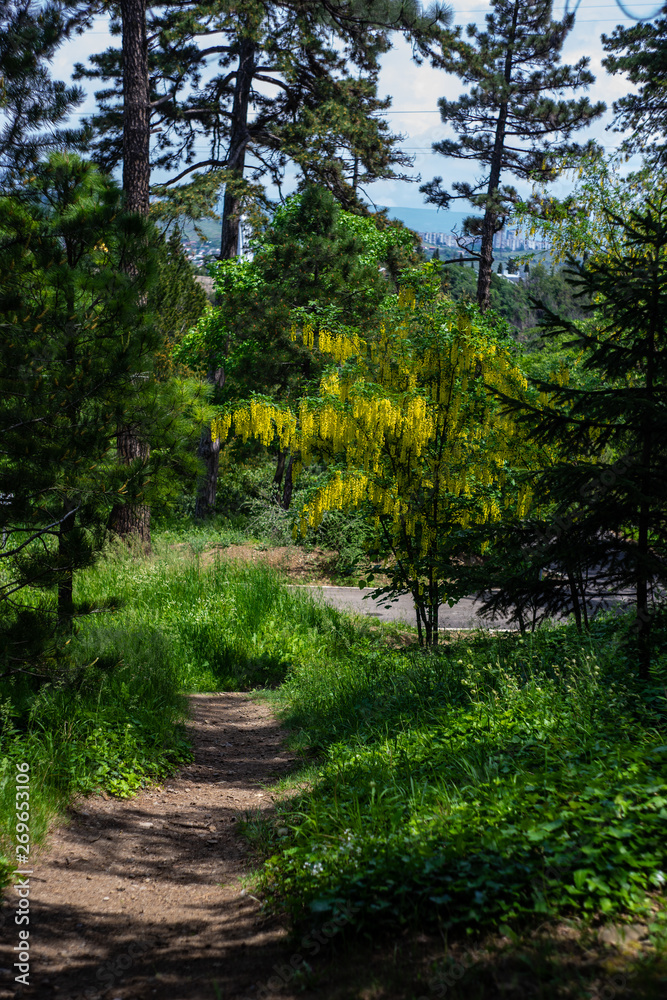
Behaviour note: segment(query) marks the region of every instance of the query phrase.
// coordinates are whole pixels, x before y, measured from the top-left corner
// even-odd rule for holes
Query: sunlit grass
[[[41,840],[52,816],[75,795],[99,788],[124,796],[172,771],[191,754],[181,726],[186,714],[186,692],[276,688],[297,661],[335,656],[353,643],[367,641],[344,616],[281,584],[276,574],[261,567],[245,567],[211,556],[210,547],[224,545],[226,536],[208,530],[157,537],[151,559],[130,552],[122,545],[112,545],[96,566],[76,576],[75,602],[100,611],[79,620],[76,633],[55,665],[51,662],[48,682],[19,673],[0,682],[0,790],[1,846],[8,855],[12,850],[15,763],[27,760],[31,769],[32,838]],[[12,865],[0,862],[0,878]]]
[[[650,688],[636,684],[623,619],[599,621],[585,640],[571,628],[546,629],[527,638],[476,633],[449,639],[437,653],[397,647],[390,629],[347,616],[282,583],[269,569],[226,562],[213,533],[158,538],[150,560],[114,546],[97,566],[78,576],[76,600],[109,610],[82,620],[64,661],[49,683],[40,686],[23,677],[3,682],[0,797],[4,830],[11,830],[14,764],[28,759],[33,772],[34,834],[42,836],[50,816],[74,795],[99,787],[123,796],[170,771],[190,753],[181,728],[188,691],[263,690],[280,711],[305,762],[275,821],[248,816],[244,829],[268,862],[260,869],[260,884],[273,906],[286,909],[297,921],[311,910],[327,914],[345,899],[358,905],[357,921],[392,926],[408,921],[466,927],[574,912],[587,914],[647,913],[647,898],[659,899],[665,883],[667,799],[664,664],[659,663]]]
[[[391,925],[411,921],[475,928],[499,920],[524,921],[531,915],[650,913],[648,899],[659,896],[667,879],[667,845],[663,834],[667,817],[667,748],[665,744],[665,702],[660,669],[650,690],[636,684],[619,639],[623,623],[611,620],[597,625],[584,641],[571,627],[543,631],[532,637],[474,635],[451,642],[437,654],[354,649],[343,659],[314,667],[305,664],[291,671],[280,693],[296,745],[320,758],[318,773],[306,791],[285,802],[281,821],[291,834],[261,872],[260,883],[271,900],[300,920],[308,910],[329,913],[344,899],[359,907],[358,921]]]

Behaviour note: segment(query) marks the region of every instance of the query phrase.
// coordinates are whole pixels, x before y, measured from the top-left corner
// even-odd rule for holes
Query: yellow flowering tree
[[[527,397],[527,381],[513,360],[509,338],[472,304],[460,306],[441,296],[437,272],[429,266],[407,274],[402,292],[388,301],[380,328],[373,337],[306,327],[291,334],[333,359],[321,382],[318,395],[302,399],[297,413],[259,397],[221,418],[217,431],[225,436],[232,425],[236,434],[297,450],[301,464],[325,455],[329,469],[327,481],[312,493],[298,515],[295,531],[318,526],[325,510],[361,508],[376,526],[378,542],[390,559],[391,584],[375,594],[413,594],[421,643],[437,644],[439,607],[445,602],[452,604],[465,593],[465,574],[461,574],[462,554],[480,555],[484,546],[482,527],[498,521],[506,510],[520,517],[531,500],[528,491],[515,484],[513,469],[530,461],[534,451],[514,420],[502,412],[492,389],[517,399]]]

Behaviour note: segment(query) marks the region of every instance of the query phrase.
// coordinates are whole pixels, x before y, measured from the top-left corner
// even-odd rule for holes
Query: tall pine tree
[[[52,79],[48,65],[60,45],[78,31],[82,31],[90,20],[90,4],[65,0],[54,0],[41,4],[28,0],[5,0],[0,7],[0,172],[5,184],[24,168],[32,167],[38,159],[55,146],[83,142],[83,133],[65,127],[69,112],[83,100],[83,90]]]
[[[592,376],[590,386],[538,382],[545,403],[524,413],[523,419],[537,440],[558,448],[560,459],[540,475],[533,491],[545,506],[552,505],[551,527],[541,527],[542,566],[548,565],[552,553],[558,567],[583,579],[591,573],[621,592],[631,587],[635,598],[638,671],[643,680],[649,677],[656,592],[663,591],[667,582],[667,413],[664,405],[667,391],[667,194],[663,188],[639,211],[632,211],[628,218],[610,215],[610,223],[619,228],[619,252],[591,257],[585,262],[570,260],[567,274],[578,289],[587,318],[584,322],[564,319],[545,309],[545,332],[562,337],[583,351],[582,371]]]
[[[591,104],[587,97],[565,100],[559,95],[591,84],[595,79],[588,70],[589,58],[583,58],[573,66],[559,66],[562,45],[574,24],[574,15],[568,15],[560,22],[552,20],[552,0],[492,0],[493,11],[486,18],[486,31],[469,24],[464,38],[459,28],[445,66],[471,88],[456,101],[438,99],[442,121],[452,127],[459,138],[442,140],[433,145],[435,151],[453,159],[482,163],[487,172],[480,182],[459,181],[452,184],[454,194],[443,189],[441,176],[422,187],[428,201],[447,209],[453,199],[465,199],[483,212],[482,216],[470,217],[464,225],[466,235],[480,239],[477,297],[481,309],[489,307],[494,234],[501,229],[518,197],[515,188],[501,182],[506,173],[525,180],[542,180],[556,176],[558,156],[583,151],[570,140],[572,133],[588,125],[605,111],[604,103]]]
[[[0,607],[8,654],[17,663],[33,654],[47,635],[70,626],[74,614],[73,581],[75,570],[91,561],[101,546],[112,504],[140,503],[149,473],[143,456],[126,465],[114,460],[114,429],[118,423],[137,427],[145,438],[154,403],[149,374],[160,339],[157,326],[144,303],[157,275],[157,233],[139,214],[124,214],[121,191],[94,168],[71,154],[54,153],[36,167],[32,178],[16,195],[0,200],[0,265],[4,276],[0,292],[0,307],[4,328],[0,344],[0,496],[0,526],[2,530]],[[54,607],[20,599],[25,586],[58,593]]]
[[[215,172],[225,187],[220,255],[224,260],[237,252],[238,218],[251,184],[269,178],[279,185],[288,160],[310,181],[328,186],[344,205],[360,204],[360,186],[377,178],[394,176],[394,167],[410,163],[398,147],[399,137],[390,132],[380,113],[389,105],[375,94],[380,55],[390,47],[390,33],[400,31],[412,38],[416,57],[436,57],[450,14],[437,4],[424,15],[419,3],[387,0],[284,0],[275,4],[260,0],[210,0],[198,3],[161,6],[148,14],[151,128],[157,135],[152,164],[171,173],[162,191],[189,179],[195,202],[205,175]],[[92,68],[77,67],[78,76],[100,78],[113,84],[98,94],[100,113],[93,121],[98,133],[94,156],[108,170],[120,161],[122,117],[117,97],[122,83],[118,49],[110,49],[92,59]]]
[[[625,74],[630,82],[637,87],[636,93],[628,93],[613,104],[616,115],[615,128],[619,131],[631,130],[631,134],[624,144],[630,152],[640,150],[663,165],[667,162],[667,4],[661,12],[662,16],[649,23],[637,24],[631,27],[617,26],[611,36],[602,35],[603,46],[609,54],[602,64],[610,74]]]
[[[149,209],[150,165],[150,125],[148,55],[146,28],[146,0],[121,0],[120,6],[122,23],[123,122],[123,190],[126,210],[147,217]],[[114,531],[122,538],[135,537],[140,539],[145,549],[150,550],[150,507],[145,504],[132,505],[122,504],[115,507],[110,521]],[[127,464],[149,458],[149,445],[137,434],[137,428],[124,423],[117,430],[117,448],[119,460]],[[137,262],[127,262],[131,272],[136,270]]]

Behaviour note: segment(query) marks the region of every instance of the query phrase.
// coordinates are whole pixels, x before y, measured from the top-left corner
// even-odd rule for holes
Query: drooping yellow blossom
[[[509,510],[522,517],[533,500],[528,490],[512,487],[507,474],[512,465],[530,466],[530,447],[522,430],[503,410],[493,391],[515,400],[528,392],[526,378],[502,344],[482,329],[478,315],[446,303],[424,311],[413,289],[408,289],[397,295],[397,305],[374,335],[363,338],[354,331],[334,331],[305,324],[299,334],[304,346],[331,356],[333,364],[321,380],[318,396],[302,399],[297,413],[258,397],[216,422],[215,431],[223,439],[231,428],[245,441],[251,435],[265,444],[291,448],[296,456],[295,467],[324,454],[332,471],[329,479],[300,511],[297,531],[317,527],[326,511],[363,506],[372,524],[416,543],[409,562],[427,559],[456,528],[498,521]],[[290,336],[296,341],[300,331],[293,327]]]

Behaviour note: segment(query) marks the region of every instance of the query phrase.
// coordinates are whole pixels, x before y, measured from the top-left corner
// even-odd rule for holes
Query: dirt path
[[[258,903],[243,891],[239,880],[249,869],[243,840],[235,834],[235,816],[248,810],[271,810],[271,785],[288,771],[293,761],[284,749],[281,730],[267,707],[242,694],[196,695],[191,700],[190,732],[196,757],[175,779],[125,802],[93,796],[73,811],[71,824],[53,831],[48,849],[35,859],[31,898],[31,985],[23,994],[8,975],[1,978],[0,997],[56,997],[68,1000],[207,1000],[255,997],[284,952],[285,928],[261,915]],[[12,967],[11,945],[0,948],[0,964],[6,971]],[[9,890],[6,906],[15,908],[15,890]]]

